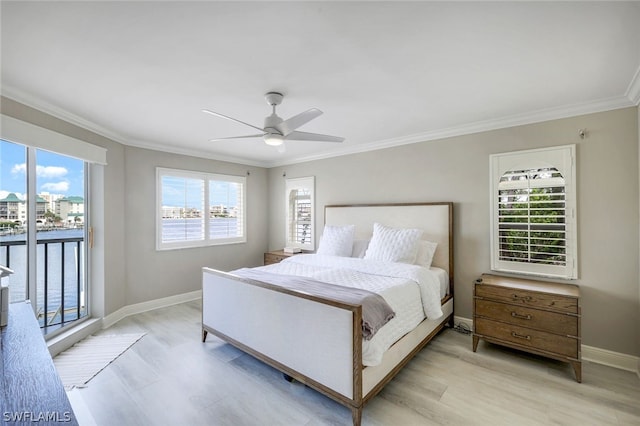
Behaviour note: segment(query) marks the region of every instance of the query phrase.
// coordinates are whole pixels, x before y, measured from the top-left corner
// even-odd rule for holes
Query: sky
[[[203,201],[204,181],[201,179],[191,179],[183,177],[163,176],[162,181],[162,206],[185,207],[200,209]],[[211,205],[223,205],[229,207],[233,207],[237,205],[237,201],[238,193],[236,189],[237,184],[221,181],[209,181],[209,197]]]
[[[39,195],[45,192],[53,195],[74,196],[84,197],[84,161],[38,149],[36,153],[36,189]],[[27,155],[26,146],[0,140],[0,199],[6,198],[10,193],[14,193],[21,199],[26,199],[27,185],[26,175],[27,167],[26,161]],[[163,185],[163,205],[200,208],[202,197],[202,188],[196,188],[186,184],[185,179],[179,179],[172,185]],[[238,194],[235,189],[235,185],[224,182],[212,183],[210,190],[210,201],[212,205],[223,205],[231,207],[236,205]]]
[[[38,194],[46,193],[67,196],[84,196],[84,164],[81,160],[41,150],[36,150],[36,185]],[[26,199],[26,154],[27,150],[25,146],[0,140],[0,199],[5,198],[9,193],[14,193],[21,199]],[[186,184],[185,179],[178,179],[175,185],[164,185],[163,205],[201,208],[202,190]],[[235,185],[224,182],[216,182],[210,189],[210,200],[213,205],[235,206],[237,194],[235,190]]]
[[[36,156],[36,187],[38,194],[46,192],[52,194],[58,194],[66,196],[84,196],[84,164],[81,160],[37,149]],[[0,141],[0,199],[4,198],[10,193],[14,193],[20,198],[24,199],[26,194],[26,146],[4,141]]]

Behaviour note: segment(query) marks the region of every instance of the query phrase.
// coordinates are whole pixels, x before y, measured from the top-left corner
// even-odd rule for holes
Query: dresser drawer
[[[530,348],[577,359],[579,352],[578,350],[579,340],[575,338],[567,337],[541,331],[518,326],[480,318],[476,318],[475,325],[475,333],[481,336],[497,339]]]
[[[508,323],[562,335],[578,336],[578,318],[570,315],[552,312],[520,306],[480,299],[476,299],[475,312],[477,316]]]
[[[577,299],[561,295],[544,293],[531,291],[515,288],[510,288],[483,284],[475,286],[476,297],[484,298],[529,307],[553,310],[560,312],[573,313],[578,314],[578,303]]]
[[[276,251],[264,252],[264,265],[267,265],[281,262],[283,260],[289,257],[296,255],[296,253],[289,253],[282,250],[278,250]]]
[[[267,265],[271,264],[278,263],[285,259],[288,256],[274,254],[272,253],[265,253],[264,256],[264,264]]]

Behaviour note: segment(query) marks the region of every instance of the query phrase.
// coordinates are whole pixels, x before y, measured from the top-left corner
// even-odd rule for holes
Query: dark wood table
[[[0,383],[1,387],[0,424],[21,425],[79,425],[76,418],[60,378],[56,370],[30,303],[15,303],[10,305],[8,325],[1,330],[0,351]]]

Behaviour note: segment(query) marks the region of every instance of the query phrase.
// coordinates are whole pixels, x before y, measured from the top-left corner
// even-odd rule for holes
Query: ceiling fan
[[[322,114],[323,112],[316,108],[312,108],[288,119],[284,120],[276,114],[276,106],[282,102],[284,95],[278,92],[269,92],[265,94],[266,101],[272,108],[272,114],[264,119],[264,128],[258,127],[239,120],[210,110],[204,109],[202,111],[209,114],[239,123],[260,131],[258,134],[211,139],[210,141],[217,141],[235,139],[262,137],[265,143],[272,146],[279,146],[283,144],[285,140],[315,141],[326,142],[343,142],[344,138],[334,136],[312,133],[297,131],[297,129]]]

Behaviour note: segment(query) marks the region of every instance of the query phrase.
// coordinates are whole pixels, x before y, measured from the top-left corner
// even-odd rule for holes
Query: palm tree
[[[47,210],[44,214],[45,221],[47,225],[55,221],[56,216],[51,210]]]

